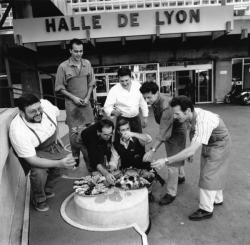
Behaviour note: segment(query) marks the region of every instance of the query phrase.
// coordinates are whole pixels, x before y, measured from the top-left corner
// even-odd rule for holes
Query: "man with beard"
[[[93,111],[89,102],[95,83],[93,72],[93,70],[89,61],[85,59],[82,59],[83,51],[83,44],[81,40],[77,39],[73,39],[70,43],[69,51],[71,55],[70,58],[60,64],[57,71],[55,85],[55,92],[61,92],[65,97],[66,121],[68,125],[69,129],[70,142],[71,146],[72,153],[75,158],[79,158],[80,150],[84,153],[81,144],[78,143],[77,138],[77,134],[84,128],[88,126],[94,122],[94,118]]]
[[[200,108],[194,108],[192,101],[187,96],[179,96],[172,99],[169,105],[173,108],[174,118],[181,123],[186,122],[190,124],[190,135],[191,141],[190,146],[178,153],[167,158],[162,158],[150,164],[153,167],[159,169],[166,166],[176,166],[176,163],[192,156],[201,148],[201,159],[199,187],[199,209],[189,216],[190,220],[198,221],[210,218],[213,216],[214,205],[223,205],[223,190],[227,174],[228,163],[231,141],[229,132],[222,119],[218,115]]]
[[[59,168],[73,168],[76,163],[73,157],[64,150],[60,140],[57,135],[57,116],[59,116],[59,109],[53,105],[47,100],[39,99],[30,93],[19,98],[18,101],[19,112],[12,121],[10,125],[9,134],[10,140],[15,152],[19,158],[21,164],[26,174],[30,171],[30,177],[32,197],[32,201],[36,210],[39,211],[45,211],[49,210],[46,200],[56,195],[52,191],[56,181],[56,180],[60,175]]]
[[[85,129],[81,133],[81,142],[86,150],[84,152],[84,159],[88,164],[90,172],[93,172],[94,175],[97,170],[104,176],[105,176],[107,180],[110,184],[114,184],[115,179],[113,175],[107,170],[108,163],[111,159],[112,152],[112,139],[114,128],[113,122],[107,119],[101,119],[101,120],[92,125]]]

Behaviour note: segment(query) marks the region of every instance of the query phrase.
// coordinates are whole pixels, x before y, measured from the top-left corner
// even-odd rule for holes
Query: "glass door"
[[[195,103],[212,102],[212,70],[210,69],[206,70],[195,70]]]
[[[173,97],[175,96],[176,88],[176,72],[168,71],[163,71],[161,72],[160,73],[160,92],[168,96]]]

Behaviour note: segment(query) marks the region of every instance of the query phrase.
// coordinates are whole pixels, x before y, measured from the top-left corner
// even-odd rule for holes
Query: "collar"
[[[68,59],[68,62],[69,66],[78,67],[73,61],[71,57]],[[85,66],[83,63],[83,59],[81,59],[80,66],[86,67]]]
[[[158,97],[156,101],[151,105],[154,107],[156,107],[159,102],[160,102],[161,98],[160,94],[158,92]]]
[[[134,141],[132,137],[131,136],[127,142],[126,142],[121,139],[123,138],[120,138],[120,144],[123,145],[127,150],[129,143]]]

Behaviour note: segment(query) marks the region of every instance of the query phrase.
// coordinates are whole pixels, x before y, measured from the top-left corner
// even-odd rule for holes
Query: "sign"
[[[47,17],[39,18],[17,19],[13,19],[14,34],[21,36],[22,42],[25,43],[50,41],[69,40],[73,38],[85,39],[94,38],[106,38],[132,36],[151,35],[156,34],[156,30],[159,30],[161,35],[166,34],[198,32],[221,31],[226,29],[226,22],[230,21],[233,27],[233,6],[214,6],[212,7],[188,8],[139,10],[135,11],[91,13],[82,15]]]

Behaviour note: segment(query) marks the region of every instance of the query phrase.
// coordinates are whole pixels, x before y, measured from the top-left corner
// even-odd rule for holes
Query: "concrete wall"
[[[0,117],[0,146],[1,144],[0,151],[0,221],[1,225],[0,234],[0,245],[16,244],[20,244],[21,240],[21,237],[23,218],[26,189],[26,184],[27,178],[25,178],[22,168],[12,151],[10,151],[10,146],[8,138],[8,128],[11,121],[14,116],[18,111],[15,109],[8,109],[1,112]]]
[[[25,217],[24,218],[25,205],[30,205],[26,202],[25,204],[26,197],[27,185],[27,179],[18,160],[10,147],[8,136],[8,131],[9,125],[12,119],[18,111],[16,108],[6,109],[0,109],[0,146],[1,144],[0,151],[0,222],[1,226],[0,233],[0,245],[17,245],[21,244],[23,232],[22,230]],[[68,132],[68,128],[65,124],[65,111],[61,111],[59,119],[59,130],[60,136],[64,136]]]

